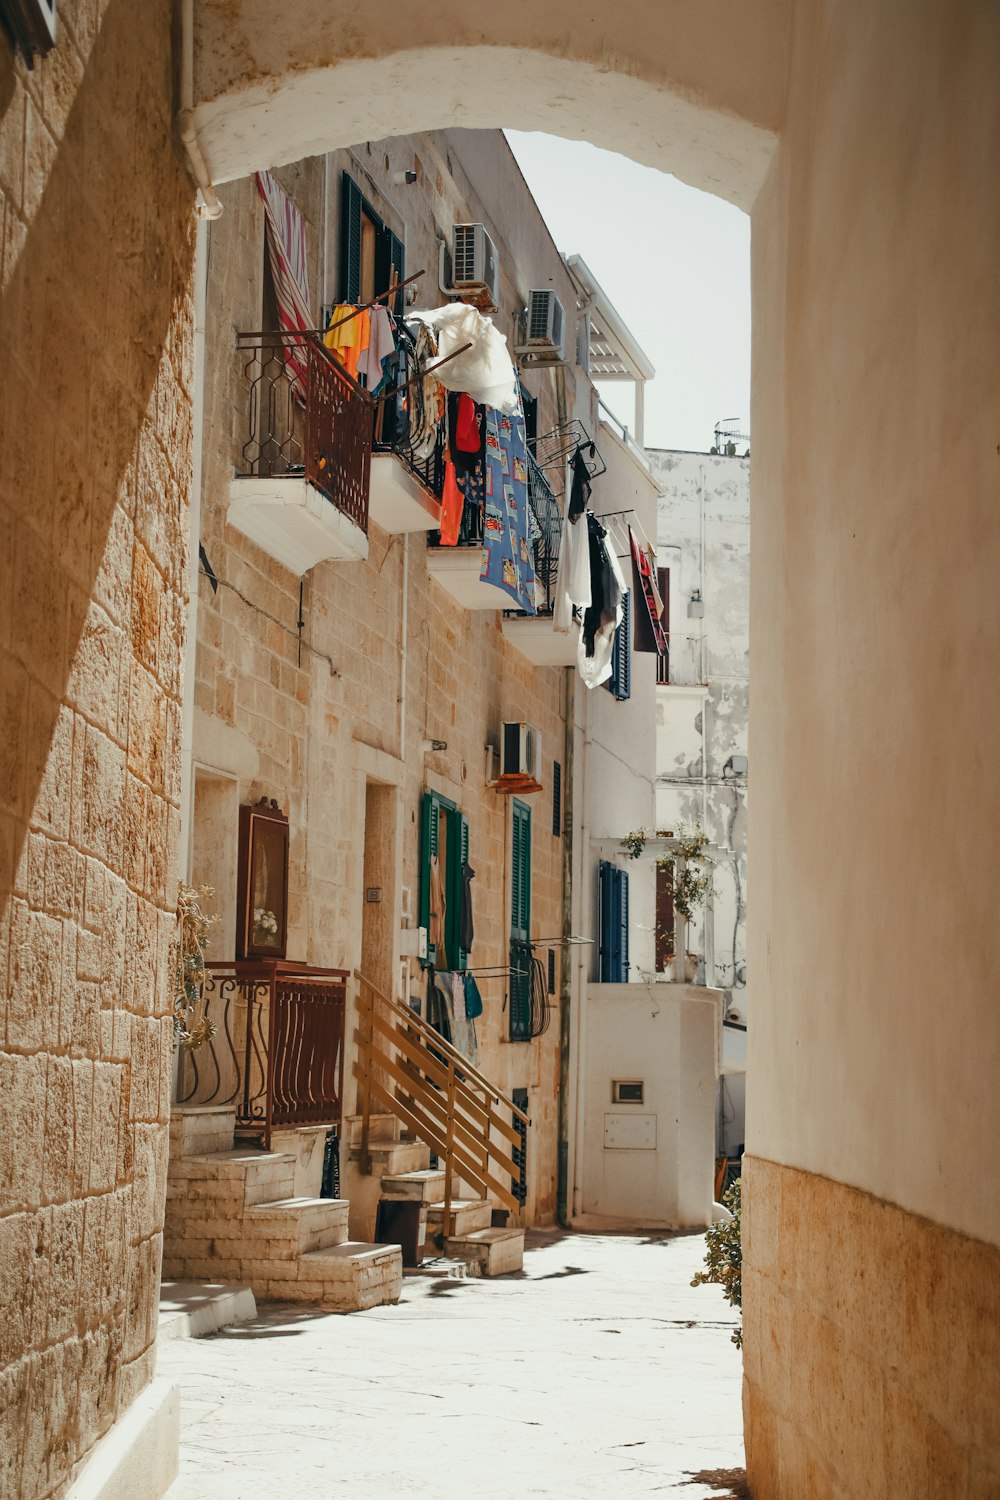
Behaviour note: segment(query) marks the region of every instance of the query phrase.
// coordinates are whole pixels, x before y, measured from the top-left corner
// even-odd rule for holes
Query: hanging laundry
[[[458,541],[464,506],[464,495],[457,481],[455,467],[451,460],[447,459],[445,463],[445,476],[441,503],[440,522],[440,546],[455,546]]]
[[[446,904],[439,862],[436,854],[430,857],[430,904],[428,934],[428,942],[434,948],[438,958],[445,959],[445,926]]]
[[[559,557],[557,587],[553,613],[553,628],[563,633],[580,628],[576,614],[585,610],[591,605],[591,577],[588,527],[585,519],[570,517],[568,507],[564,516]]]
[[[519,608],[530,614],[536,614],[535,572],[528,531],[527,500],[527,454],[523,413],[519,409],[509,416],[490,407],[486,413],[486,470],[483,561],[479,578],[504,590]]]
[[[475,871],[466,860],[461,866],[461,877],[462,883],[458,941],[460,948],[467,953],[471,951],[474,940],[474,928],[471,883],[475,876]]]
[[[445,390],[432,372],[415,381],[411,389],[410,426],[410,443],[414,459],[425,459],[433,453],[438,437],[438,428],[445,411]],[[419,373],[435,362],[438,356],[438,345],[435,332],[429,324],[421,323],[416,337],[414,358]]]
[[[257,185],[264,205],[268,254],[277,303],[281,331],[286,334],[312,329],[313,325],[308,287],[305,226],[302,215],[272,175],[264,170],[256,174]],[[307,384],[307,357],[304,343],[296,341],[284,344],[282,354],[294,399],[301,405],[305,405]]]
[[[430,1023],[466,1058],[473,1064],[478,1061],[478,1045],[474,1021],[466,1013],[465,989],[463,976],[452,971],[433,971],[433,989],[438,993],[437,1014],[443,1025],[429,1015]]]
[[[661,607],[657,606],[658,592],[653,581],[654,577],[646,551],[641,547],[631,526],[629,526],[632,574],[632,588],[634,628],[633,633],[633,646],[636,651],[666,655],[667,646],[660,617]]]
[[[463,977],[464,981],[465,1009],[467,1019],[471,1021],[482,1015],[484,1008],[480,990],[473,974],[467,971]]]
[[[584,512],[590,499],[591,491],[590,474],[585,461],[582,447],[577,447],[571,462],[571,483],[570,498],[567,513],[570,520],[574,520]],[[590,444],[592,451],[594,445]]]
[[[611,676],[615,632],[622,620],[624,598],[627,588],[613,547],[608,545],[606,531],[589,511],[586,516],[591,573],[591,604],[584,613],[578,652],[578,668],[585,685],[591,690]]]
[[[367,307],[358,309],[350,304],[341,304],[334,308],[323,342],[336,355],[354,380],[358,377],[359,361],[369,348],[371,320]]]
[[[383,362],[395,354],[396,346],[392,320],[388,309],[382,303],[369,308],[370,328],[368,347],[362,351],[358,361],[358,375],[365,377],[367,389],[374,393],[383,382]]]
[[[509,415],[518,409],[519,401],[510,353],[506,340],[493,323],[472,306],[459,302],[439,308],[408,313],[407,318],[435,331],[439,360],[454,355],[436,374],[448,390],[463,391],[482,404],[494,407]]]
[[[482,425],[483,408],[476,403],[465,391],[457,394],[455,419],[453,423],[452,442],[453,450],[468,455],[482,453],[484,445],[484,435]]]

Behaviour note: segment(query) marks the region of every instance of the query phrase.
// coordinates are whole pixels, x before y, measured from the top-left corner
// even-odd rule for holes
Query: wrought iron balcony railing
[[[238,1136],[257,1139],[268,1149],[273,1129],[299,1125],[340,1125],[342,1115],[346,986],[347,972],[282,961],[208,963],[202,1015],[214,1024],[214,1034],[198,1050],[181,1052],[178,1103],[192,1105],[233,1105]]]
[[[412,344],[404,330],[400,328],[397,351],[384,365],[384,386],[388,394],[375,406],[373,450],[377,454],[391,453],[409,470],[435,500],[441,501],[444,489],[446,438],[445,421],[438,423],[433,443],[429,451],[426,442],[418,448],[414,441],[411,419],[414,383],[420,378]]]
[[[372,402],[312,332],[242,334],[238,335],[240,378],[246,393],[246,425],[237,468],[238,477],[272,478],[303,477],[367,534],[373,416]],[[301,378],[290,375],[290,357],[293,353]]]

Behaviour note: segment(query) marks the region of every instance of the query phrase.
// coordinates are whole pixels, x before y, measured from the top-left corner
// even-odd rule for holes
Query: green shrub
[[[695,1287],[711,1283],[722,1286],[730,1307],[742,1307],[741,1262],[741,1179],[737,1178],[723,1196],[722,1202],[732,1213],[732,1220],[712,1225],[706,1232],[707,1245],[705,1258],[706,1270],[697,1272],[691,1283]],[[742,1326],[732,1334],[732,1341],[739,1349],[742,1345]]]

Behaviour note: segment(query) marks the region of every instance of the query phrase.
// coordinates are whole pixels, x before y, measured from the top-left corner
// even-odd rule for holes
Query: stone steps
[[[394,1201],[416,1201],[429,1203],[436,1200],[439,1193],[444,1189],[445,1173],[443,1169],[426,1167],[417,1170],[386,1175],[381,1178],[381,1198]]]
[[[483,1199],[465,1199],[451,1198],[451,1237],[467,1235],[479,1230],[491,1228],[492,1210],[490,1203]],[[428,1204],[427,1227],[428,1241],[442,1235],[445,1205],[442,1199]]]
[[[395,1115],[388,1113],[373,1114],[369,1116],[369,1143],[399,1140],[401,1129],[400,1123]],[[356,1115],[347,1117],[342,1127],[342,1141],[350,1148],[360,1146],[362,1131],[362,1116]]]
[[[428,1168],[431,1149],[420,1142],[370,1142],[369,1149],[372,1160],[373,1173],[381,1177],[399,1175]],[[352,1161],[360,1158],[360,1147],[353,1147],[350,1154]]]
[[[445,1253],[464,1261],[471,1274],[487,1277],[493,1277],[519,1271],[523,1268],[524,1234],[523,1228],[479,1228],[468,1233],[450,1236],[444,1242]]]
[[[163,1259],[164,1278],[188,1281],[229,1281],[249,1283],[258,1299],[304,1301],[344,1313],[399,1300],[403,1264],[398,1247],[349,1242],[349,1202],[295,1194],[296,1178],[302,1176],[300,1153],[232,1149],[232,1110],[228,1129],[217,1120],[218,1111],[205,1111],[213,1117],[203,1121],[192,1118],[198,1111],[186,1111],[173,1130],[172,1142],[178,1150],[169,1165]],[[229,1149],[203,1150],[205,1142],[227,1140]],[[381,1147],[388,1155],[398,1149],[396,1141],[385,1141]],[[314,1153],[314,1129],[305,1145]],[[203,1148],[180,1154],[185,1144]]]

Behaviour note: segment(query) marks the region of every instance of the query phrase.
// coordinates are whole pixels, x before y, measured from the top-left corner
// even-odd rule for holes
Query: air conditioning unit
[[[562,305],[552,289],[534,289],[529,292],[527,312],[525,343],[516,352],[532,354],[536,357],[546,355],[562,359],[564,354],[564,339],[565,317]]]
[[[462,295],[478,292],[485,293],[494,307],[499,303],[499,255],[483,224],[475,223],[462,223],[453,226],[452,256],[452,289]]]
[[[541,737],[538,729],[525,723],[512,721],[502,723],[500,750],[500,775],[494,786],[501,792],[528,792],[541,790]]]

